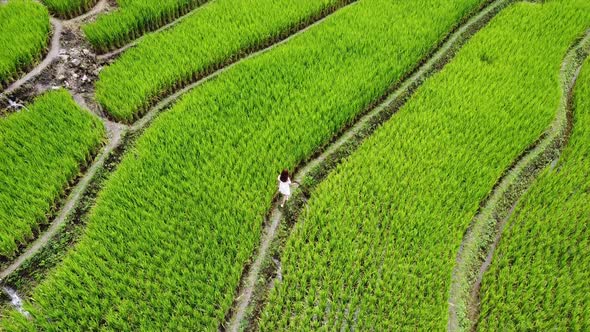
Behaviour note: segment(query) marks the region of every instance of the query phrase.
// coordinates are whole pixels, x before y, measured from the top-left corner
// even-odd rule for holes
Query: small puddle
[[[2,287],[2,290],[10,297],[11,301],[11,305],[27,318],[31,317],[30,316],[29,312],[25,310],[24,311],[22,299],[19,296],[16,291],[11,288],[7,287]]]

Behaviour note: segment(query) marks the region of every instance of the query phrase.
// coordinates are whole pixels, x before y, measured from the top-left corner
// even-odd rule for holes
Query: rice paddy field
[[[590,172],[587,131],[590,97],[590,3],[586,0],[519,1],[515,0],[177,0],[155,1],[8,0],[0,3],[0,40],[9,47],[0,50],[0,93],[0,331],[483,331],[590,330],[589,236]],[[278,177],[283,169],[289,169],[292,194],[283,206]]]

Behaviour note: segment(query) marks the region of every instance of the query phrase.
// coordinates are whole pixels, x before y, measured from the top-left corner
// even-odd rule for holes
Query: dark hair
[[[287,169],[285,169],[281,172],[280,177],[280,181],[283,182],[287,182],[289,177],[289,173]]]

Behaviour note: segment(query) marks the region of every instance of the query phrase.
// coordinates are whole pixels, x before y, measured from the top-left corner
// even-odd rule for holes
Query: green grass
[[[46,5],[50,12],[59,17],[67,19],[75,17],[80,15],[86,12],[92,8],[99,0],[41,0]]]
[[[479,205],[514,159],[546,129],[552,121],[560,101],[559,72],[563,57],[574,40],[590,26],[590,3],[585,0],[562,0],[538,4],[522,3],[507,8],[485,28],[474,36],[441,72],[427,81],[407,104],[318,186],[287,242],[282,257],[283,280],[271,292],[260,323],[262,331],[351,329],[383,331],[412,330],[427,331],[446,330],[449,291],[455,259],[465,231],[478,210]]]
[[[32,293],[32,304],[27,305],[35,320],[27,321],[14,313],[1,323],[8,331],[33,327],[62,330],[78,329],[149,330],[216,330],[230,306],[243,268],[259,239],[262,222],[275,192],[278,171],[285,167],[292,168],[307,158],[415,66],[461,20],[481,4],[478,0],[392,2],[388,0],[371,0],[343,9],[318,26],[272,51],[244,62],[191,92],[169,111],[157,118],[124,159],[99,196],[84,235],[59,267]]]
[[[51,28],[48,13],[44,6],[31,0],[11,0],[6,4],[0,4],[0,46],[0,86],[0,90],[6,87],[11,82],[15,80],[26,70],[40,60],[49,41]]]
[[[345,4],[348,0],[307,0],[291,1],[261,0],[217,0],[210,3],[172,29],[167,31],[146,37],[138,46],[128,51],[112,65],[103,70],[96,85],[96,95],[99,102],[114,119],[130,122],[142,114],[160,97],[203,76],[212,69],[231,61],[251,49],[255,49],[297,29],[302,23],[310,20],[330,8],[336,8]]]
[[[165,25],[186,14],[209,0],[160,0],[156,1],[136,0],[117,0],[118,8],[114,11],[99,16],[94,22],[84,25],[82,28],[88,40],[94,48],[101,52],[106,52],[113,49],[121,47],[135,39],[141,37],[144,33],[156,30]]]
[[[88,163],[92,155],[101,144],[105,131],[99,119],[78,107],[66,91],[62,90],[55,92],[51,92],[39,97],[25,110],[0,118],[0,258],[11,257],[16,251],[19,244],[23,244],[32,237],[33,233],[42,223],[46,223],[48,215],[52,212],[55,204],[62,196],[69,183],[78,175],[81,165]]]
[[[503,234],[489,271],[484,276],[481,292],[482,302],[479,330],[484,331],[509,330],[535,330],[582,331],[590,329],[590,316],[588,310],[590,306],[590,231],[588,227],[590,220],[590,152],[590,60],[587,60],[583,71],[578,80],[575,94],[574,125],[571,139],[556,168],[546,170],[519,203]]]

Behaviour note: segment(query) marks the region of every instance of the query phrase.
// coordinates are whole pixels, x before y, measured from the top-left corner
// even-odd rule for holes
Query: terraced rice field
[[[586,329],[589,325],[585,240],[585,188],[590,170],[584,140],[590,70],[576,72],[590,51],[590,3],[586,0],[552,0],[541,3],[506,0],[320,0],[218,0],[116,1],[47,0],[40,3],[12,0],[0,5],[0,13],[15,4],[37,7],[47,24],[45,46],[49,37],[49,13],[58,32],[44,64],[22,75],[44,56],[42,50],[8,76],[6,82],[25,77],[0,96],[0,143],[0,285],[10,302],[0,304],[0,331],[137,330],[238,331],[337,330],[507,330]],[[277,175],[285,168],[292,170],[294,196],[283,208],[278,204]],[[539,150],[557,132],[555,147],[534,168],[517,166]],[[500,200],[493,198],[511,178],[518,182]],[[480,220],[497,236],[479,234]],[[482,216],[491,204],[494,214],[489,220]],[[7,17],[17,22],[32,11]],[[480,292],[481,276],[491,261]],[[0,64],[11,60],[0,52]]]

